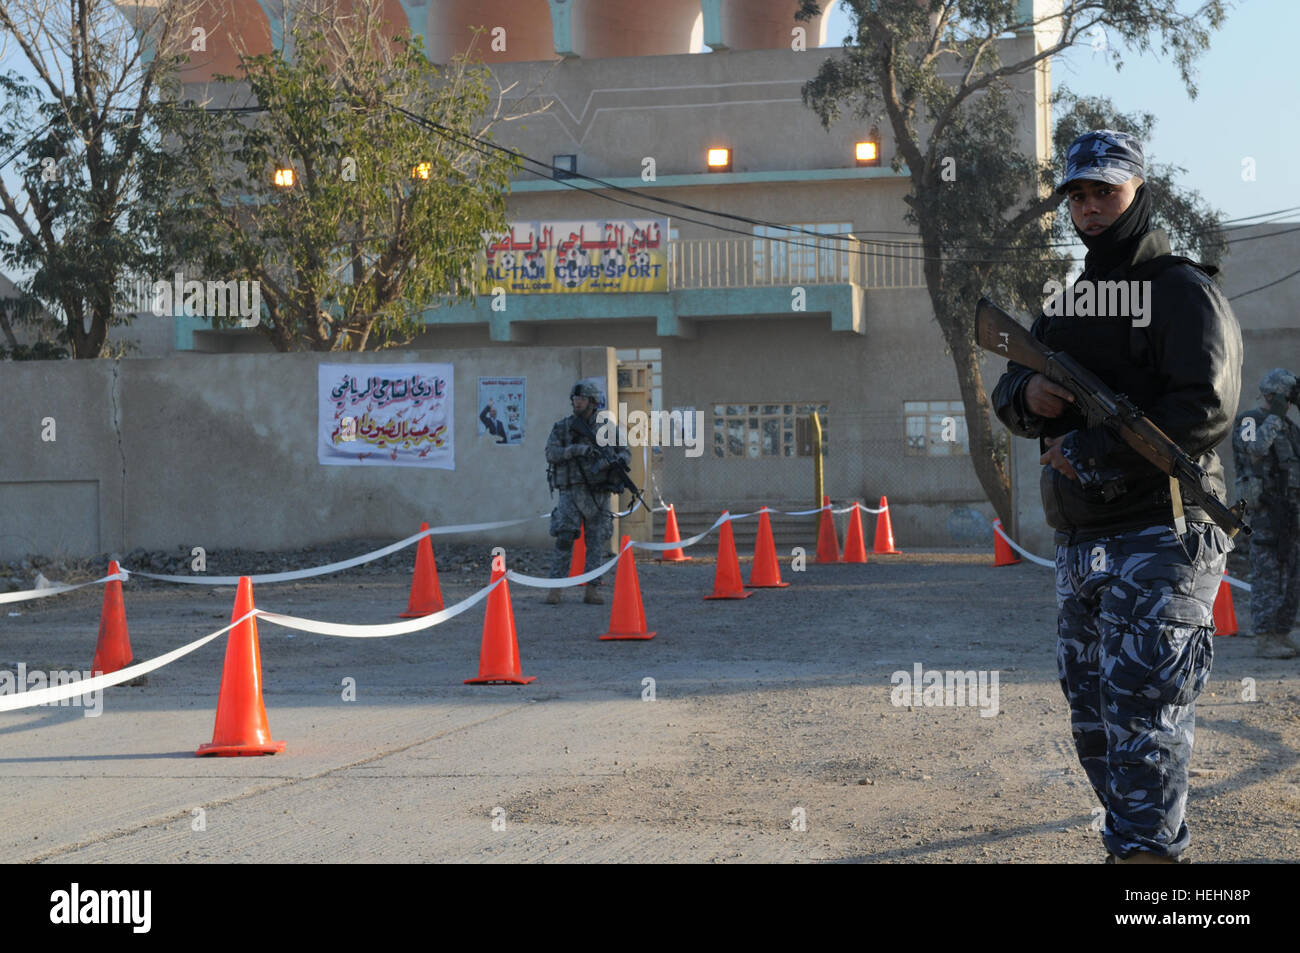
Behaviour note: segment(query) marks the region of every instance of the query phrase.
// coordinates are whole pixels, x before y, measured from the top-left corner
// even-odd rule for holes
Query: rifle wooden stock
[[[1198,505],[1232,538],[1241,530],[1250,535],[1251,529],[1243,520],[1247,503],[1241,499],[1231,509],[1215,496],[1209,475],[1139,409],[1124,396],[1116,393],[1064,351],[1051,350],[1005,312],[986,298],[981,298],[976,311],[976,338],[981,346],[1040,373],[1071,392],[1090,426],[1105,425],[1158,470],[1177,479],[1192,500]]]

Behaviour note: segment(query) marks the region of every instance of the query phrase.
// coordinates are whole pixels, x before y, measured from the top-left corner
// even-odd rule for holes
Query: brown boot
[[[1256,657],[1271,659],[1289,659],[1300,655],[1300,651],[1293,642],[1289,640],[1286,633],[1276,632],[1258,633]]]
[[[557,605],[561,604],[563,590],[560,588],[553,588],[549,589],[545,599],[545,604],[550,605]]]
[[[589,585],[585,587],[584,603],[592,605],[603,605],[605,601],[599,587]]]

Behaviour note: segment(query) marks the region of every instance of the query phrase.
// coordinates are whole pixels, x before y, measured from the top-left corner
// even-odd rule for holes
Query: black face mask
[[[1103,232],[1090,236],[1076,228],[1076,234],[1089,250],[1085,258],[1085,272],[1094,275],[1105,275],[1128,259],[1138,243],[1151,229],[1151,197],[1144,182],[1136,191],[1132,202],[1126,210]]]

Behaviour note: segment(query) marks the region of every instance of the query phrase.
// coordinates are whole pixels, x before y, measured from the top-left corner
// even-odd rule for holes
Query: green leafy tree
[[[0,3],[0,47],[17,52],[19,65],[0,75],[0,158],[13,160],[0,171],[0,260],[16,273],[19,290],[37,301],[63,328],[61,336],[75,359],[102,356],[109,328],[132,318],[118,289],[128,275],[156,272],[160,262],[153,209],[164,197],[171,158],[162,148],[157,118],[175,83],[176,69],[187,54],[195,3],[172,2],[137,5],[125,13],[109,0],[6,0]],[[56,354],[59,349],[52,345],[38,353]]]
[[[1064,251],[1076,238],[1060,198],[1052,191],[1063,173],[1066,148],[1077,135],[1095,128],[1114,128],[1147,139],[1155,121],[1151,114],[1123,115],[1106,99],[1078,97],[1063,88],[1053,100],[1062,112],[1052,133],[1054,159],[1045,162],[1021,150],[1022,128],[1011,84],[1082,42],[1094,47],[1098,36],[1113,38],[1142,53],[1155,46],[1172,55],[1190,96],[1196,96],[1192,64],[1224,19],[1223,4],[1211,1],[1190,16],[1179,13],[1173,0],[1064,0],[1057,15],[1026,23],[1019,0],[844,0],[853,28],[840,56],[829,58],[803,90],[804,101],[828,127],[844,114],[888,126],[897,149],[891,165],[911,178],[907,217],[920,239],[905,252],[923,256],[923,273],[933,310],[954,364],[964,405],[973,467],[993,507],[1006,525],[1012,525],[1007,435],[993,428],[974,330],[974,308],[981,293],[1038,312],[1047,280],[1065,281],[1071,259]],[[1172,244],[1206,261],[1217,261],[1225,247],[1217,216],[1193,193],[1181,193],[1174,182],[1179,169],[1148,162],[1146,180],[1156,202],[1152,225],[1169,230]],[[1039,31],[1031,50],[1019,62],[1003,63],[1004,36],[1026,29]],[[800,0],[799,21],[819,14],[819,0]],[[1106,45],[1117,70],[1123,61],[1116,45]]]
[[[505,194],[518,162],[480,144],[503,117],[499,95],[494,106],[487,71],[458,59],[442,68],[431,63],[409,34],[394,35],[372,7],[358,2],[356,17],[342,18],[317,10],[296,12],[292,27],[292,59],[282,51],[240,58],[240,77],[224,77],[230,97],[223,110],[179,110],[174,132],[192,160],[165,218],[175,259],[196,265],[213,280],[256,280],[264,309],[258,326],[278,350],[368,350],[404,344],[423,329],[426,309],[474,297],[472,264],[486,234],[505,231]],[[230,326],[239,318],[213,316],[214,326]]]

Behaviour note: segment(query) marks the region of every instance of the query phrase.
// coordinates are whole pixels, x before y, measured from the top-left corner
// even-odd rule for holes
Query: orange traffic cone
[[[837,532],[830,506],[829,496],[823,496],[823,508],[820,510],[816,563],[835,563],[841,561]]]
[[[873,549],[874,554],[897,554],[901,552],[895,548],[887,498],[882,495],[879,508],[883,511],[877,516]]]
[[[765,505],[761,510],[750,579],[748,588],[763,588],[786,587],[790,585],[781,581],[780,571],[771,528],[768,509]]]
[[[855,500],[850,517],[842,559],[846,563],[867,563],[867,557],[860,513],[860,504]]]
[[[96,647],[91,669],[94,674],[107,674],[118,671],[130,664],[133,658],[125,614],[121,580],[113,580],[106,584]],[[108,576],[121,572],[117,561],[109,561]]]
[[[675,514],[675,508],[674,504],[669,504],[665,527],[664,543],[680,542],[681,539]],[[692,557],[685,555],[683,549],[678,548],[664,551],[658,561],[663,562],[673,562],[690,561]]]
[[[741,599],[750,597],[754,593],[746,591],[743,587],[731,523],[728,519],[721,526],[715,574],[715,586],[712,594],[703,598],[707,599]],[[729,511],[723,511],[723,517],[729,516]]]
[[[655,632],[646,630],[646,622],[633,553],[629,544],[631,536],[623,535],[621,539],[619,560],[617,564],[613,603],[611,610],[610,629],[606,634],[600,636],[600,640],[648,640],[655,636]]]
[[[1238,628],[1230,585],[1227,580],[1222,579],[1213,607],[1213,617],[1215,625],[1215,635],[1235,636],[1238,632]]]
[[[464,684],[485,684],[496,683],[527,684],[537,679],[522,676],[513,612],[505,574],[504,558],[499,555],[493,558],[491,581],[503,580],[489,595],[482,636],[479,675],[475,678],[465,680]]]
[[[218,700],[213,741],[196,750],[196,755],[238,756],[275,754],[285,750],[285,742],[272,740],[262,694],[262,674],[256,616],[247,619],[228,632],[225,659]],[[249,577],[245,576],[239,580],[232,616],[232,623],[254,609],[252,585]]]
[[[585,523],[580,528],[580,534],[573,546],[569,573],[569,577],[583,575],[585,571],[586,552],[585,539]],[[580,585],[586,586],[586,582]]]
[[[1007,541],[999,531],[1001,527],[1000,519],[993,520],[994,532],[995,554],[995,567],[1017,564],[1021,561],[1015,554]]]
[[[426,536],[418,540],[414,573],[408,603],[407,611],[400,614],[399,618],[412,618],[425,616],[444,610],[444,604],[437,575],[436,564],[430,537]],[[428,530],[428,523],[421,523],[421,532]]]

